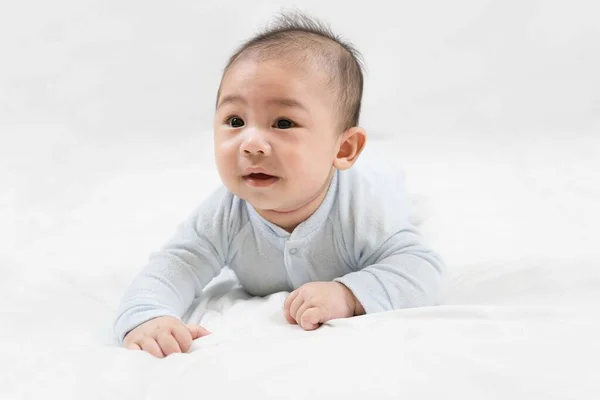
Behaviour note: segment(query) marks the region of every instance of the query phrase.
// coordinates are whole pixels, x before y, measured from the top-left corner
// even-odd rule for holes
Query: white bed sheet
[[[590,306],[589,300],[598,304],[598,265],[578,264],[591,271],[589,287],[575,287],[568,291],[558,282],[552,282],[559,292],[553,303],[546,303],[549,284],[537,292],[526,287],[520,294],[496,273],[486,279],[481,275],[470,281],[464,277],[451,282],[459,296],[470,299],[439,307],[399,311],[332,322],[313,332],[305,332],[285,322],[280,311],[284,293],[262,299],[250,298],[227,277],[212,287],[192,312],[190,321],[199,321],[214,333],[195,342],[192,353],[159,360],[145,353],[123,350],[111,343],[107,327],[113,310],[105,303],[83,292],[82,287],[58,279],[52,284],[47,281],[40,296],[9,296],[13,313],[3,313],[2,345],[2,398],[88,398],[159,399],[176,395],[223,398],[336,398],[345,399],[410,397],[416,399],[447,398],[480,398],[577,399],[592,398],[600,392],[597,375],[600,365],[598,309]],[[586,300],[575,306],[558,306],[558,297]],[[539,293],[543,302],[530,301],[515,305],[514,294],[518,297],[535,299]],[[546,274],[547,264],[535,273],[529,272],[529,278]],[[484,296],[467,296],[482,291],[481,284],[491,290]],[[489,297],[507,301],[489,301],[482,306],[477,299]],[[96,293],[108,292],[97,281]]]

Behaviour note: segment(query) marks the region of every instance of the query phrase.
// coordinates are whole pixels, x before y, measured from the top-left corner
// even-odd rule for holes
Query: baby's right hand
[[[132,330],[125,336],[123,344],[125,348],[136,350],[143,350],[159,358],[175,353],[184,353],[189,351],[194,340],[211,333],[201,326],[190,324],[186,325],[178,319],[170,316],[164,316],[152,319],[140,325]]]

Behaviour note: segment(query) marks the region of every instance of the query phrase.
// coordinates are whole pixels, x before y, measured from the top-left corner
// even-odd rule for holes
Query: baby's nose
[[[249,132],[243,142],[240,148],[241,153],[246,156],[257,155],[270,155],[271,147],[267,140],[258,132]]]

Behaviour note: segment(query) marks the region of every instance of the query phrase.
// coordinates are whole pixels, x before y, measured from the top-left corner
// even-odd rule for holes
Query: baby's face
[[[284,66],[277,62],[258,62],[251,60],[241,60],[230,68],[223,79],[214,124],[216,164],[222,181],[230,191],[251,204],[255,209],[269,220],[278,219],[283,215],[291,214],[309,203],[313,203],[325,193],[333,170],[333,163],[340,146],[340,138],[335,111],[336,94],[327,88],[326,77],[315,68]]]

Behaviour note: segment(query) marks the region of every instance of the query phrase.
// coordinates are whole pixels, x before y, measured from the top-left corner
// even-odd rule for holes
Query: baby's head
[[[365,145],[366,133],[358,126],[363,86],[363,75],[358,53],[348,44],[343,42],[321,24],[303,15],[295,14],[284,16],[271,28],[248,41],[231,57],[225,69],[219,90],[214,125],[216,162],[221,179],[229,190],[251,204],[264,217],[290,231],[314,212],[324,197],[335,169],[347,169],[353,165]]]

